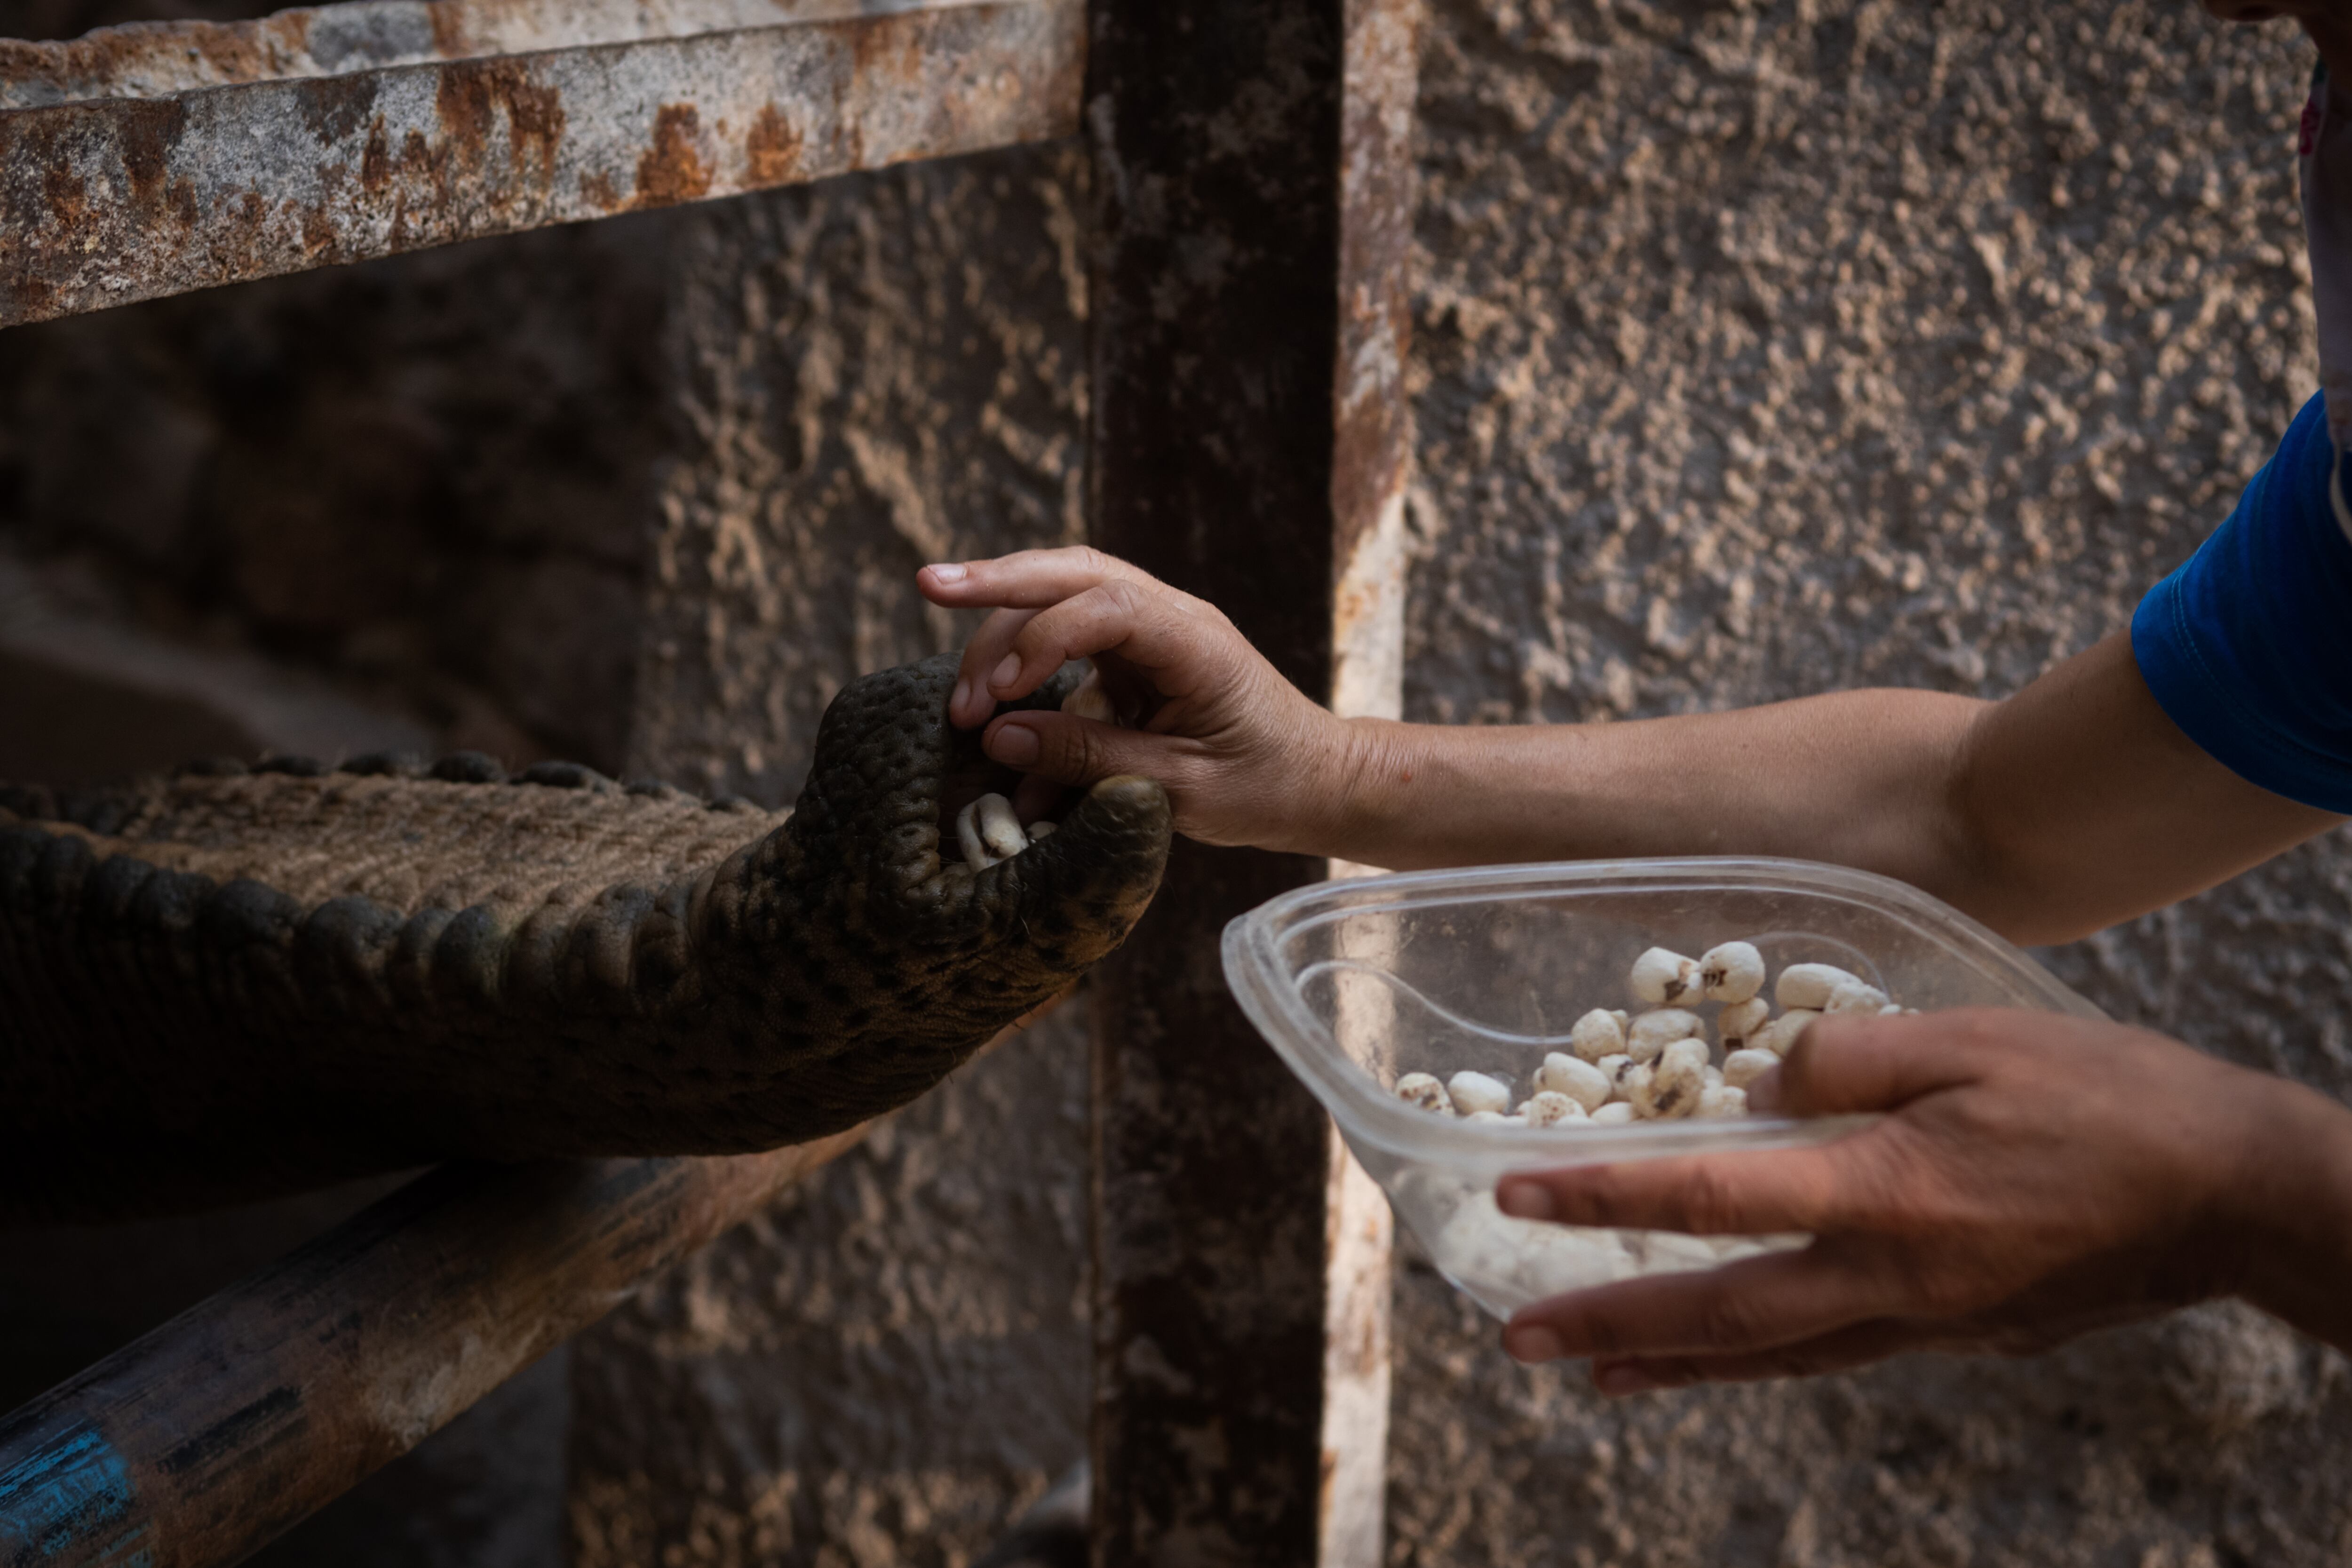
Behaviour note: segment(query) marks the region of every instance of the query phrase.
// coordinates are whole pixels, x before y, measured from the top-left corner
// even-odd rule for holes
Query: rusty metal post
[[[1416,0],[1091,0],[1086,116],[1097,169],[1089,495],[1094,542],[1221,606],[1287,677],[1347,714],[1393,714],[1400,701],[1404,481],[1411,432],[1403,397]],[[1218,935],[1230,917],[1330,868],[1318,860],[1180,843],[1158,902],[1096,984],[1094,1561],[1097,1566],[1234,1564],[1371,1568],[1379,1562],[1387,1405],[1388,1214],[1378,1193],[1339,1150],[1328,1121],[1241,1018],[1219,973]]]
[[[499,1384],[864,1135],[864,1126],[817,1142],[754,1155],[448,1166],[425,1176],[277,1263],[203,1302],[0,1421],[0,1568],[217,1568],[246,1557],[441,1426]]]

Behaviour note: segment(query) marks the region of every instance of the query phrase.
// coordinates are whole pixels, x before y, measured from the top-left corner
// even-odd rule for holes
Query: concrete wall
[[[2225,32],[2189,4],[1640,5],[1443,1],[1426,68],[1418,411],[1425,500],[1412,607],[1409,704],[1427,720],[1581,720],[1692,710],[1869,682],[2000,694],[2104,633],[2218,521],[2316,381],[2291,153],[2309,54],[2294,37]],[[2022,1363],[1916,1358],[1855,1377],[1601,1404],[1570,1373],[1515,1370],[1444,1283],[1413,1268],[1401,1280],[1392,1530],[1396,1562],[1418,1564],[2321,1564],[2352,1547],[2352,1497],[2333,1460],[2352,1433],[2343,1362],[2242,1310],[2216,1307]],[[2048,955],[2061,973],[2115,1014],[2346,1093],[2352,860],[2340,834],[2197,900]]]
[[[1859,681],[2000,693],[2106,630],[2221,514],[2314,382],[2290,145],[2307,58],[2292,37],[2225,33],[2189,5],[1801,4],[1548,5],[1437,0],[1424,86],[1411,694],[1414,717],[1458,721],[1601,719],[1748,702]],[[404,721],[778,799],[794,787],[822,701],[855,671],[951,644],[963,628],[919,606],[906,579],[925,557],[1075,536],[1082,318],[1077,155],[1048,148],[0,333],[0,546],[139,630],[257,652]],[[1083,1059],[1068,1016],[965,1072],[869,1148],[621,1314],[519,1394],[533,1414],[425,1450],[364,1502],[420,1522],[400,1562],[547,1561],[556,1526],[550,1475],[568,1475],[562,1531],[582,1564],[959,1564],[1078,1450],[1085,1416]],[[1600,1405],[1572,1374],[1515,1369],[1465,1304],[1410,1259],[1400,1273],[1391,1560],[1416,1565],[2302,1564],[2352,1551],[2352,1496],[2332,1462],[2352,1428],[2343,1363],[2238,1310],[2208,1309],[2026,1363],[1918,1359],[1852,1378]],[[2352,863],[2334,838],[2187,905],[2049,956],[2110,1011],[2346,1093]],[[413,537],[449,587],[303,629],[242,580],[278,570],[278,536],[250,520],[297,514],[319,530],[357,514]],[[242,382],[194,373],[258,346],[291,370],[278,421],[244,424]],[[360,457],[383,428],[432,477],[383,500]],[[499,1543],[465,1533],[503,1495],[530,1531]],[[332,1513],[313,1529],[317,1561],[367,1561]],[[512,1491],[455,1482],[503,1444]],[[131,473],[192,504],[105,500]]]

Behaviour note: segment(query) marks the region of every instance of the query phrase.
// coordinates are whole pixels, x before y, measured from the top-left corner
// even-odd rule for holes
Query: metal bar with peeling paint
[[[338,4],[287,9],[251,20],[137,22],[99,28],[77,38],[39,42],[0,38],[0,110],[47,106],[97,99],[163,97],[226,85],[328,76],[428,62],[538,52],[939,7],[971,0],[341,0]]]
[[[243,1559],[418,1443],[499,1384],[865,1135],[863,1127],[822,1141],[756,1155],[447,1166],[424,1176],[272,1266],[204,1301],[0,1421],[0,1568],[219,1568]]]
[[[223,284],[551,225],[817,180],[834,174],[1062,136],[1076,131],[1084,58],[1084,0],[1008,1],[393,66],[333,75],[270,77],[159,97],[100,98],[0,111],[0,327]]]
[[[1289,679],[1346,716],[1396,716],[1401,708],[1405,487],[1412,433],[1405,393],[1418,0],[1093,0],[1086,122],[1095,155],[1088,501],[1093,542],[1218,605]],[[1112,1568],[1181,1561],[1193,1568],[1379,1568],[1389,1384],[1390,1228],[1386,1200],[1340,1146],[1330,1121],[1241,1016],[1217,967],[1224,922],[1275,893],[1346,868],[1314,859],[1179,841],[1154,905],[1095,978],[1093,1563]]]

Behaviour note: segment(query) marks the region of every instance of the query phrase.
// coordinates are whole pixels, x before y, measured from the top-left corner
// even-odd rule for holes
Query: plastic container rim
[[[2104,1014],[1985,926],[1908,884],[1874,873],[1788,858],[1685,858],[1533,863],[1421,871],[1329,879],[1288,891],[1230,921],[1222,935],[1222,963],[1234,997],[1270,1045],[1332,1114],[1349,1138],[1410,1160],[1442,1152],[1498,1169],[1531,1163],[1557,1165],[1695,1152],[1816,1142],[1876,1118],[1801,1119],[1769,1117],[1612,1127],[1514,1128],[1433,1117],[1380,1091],[1368,1073],[1349,1060],[1328,1026],[1290,984],[1281,949],[1302,934],[1368,912],[1533,898],[1562,890],[1660,891],[1737,889],[1790,892],[1860,904],[1914,926],[1981,967],[2007,978],[2053,1011],[2096,1019]]]

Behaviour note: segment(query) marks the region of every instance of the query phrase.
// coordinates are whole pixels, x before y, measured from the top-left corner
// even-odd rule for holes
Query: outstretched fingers
[[[1751,1356],[1816,1339],[1888,1314],[1898,1302],[1895,1286],[1869,1268],[1855,1249],[1818,1242],[1805,1249],[1743,1259],[1712,1270],[1650,1276],[1549,1299],[1519,1310],[1503,1330],[1504,1347],[1517,1360],[1531,1363],[1567,1357],[1632,1358]]]
[[[1602,1356],[1594,1358],[1591,1375],[1596,1390],[1610,1397],[1714,1383],[1734,1383],[1828,1374],[1851,1370],[1910,1352],[1935,1349],[1949,1337],[1928,1324],[1888,1318],[1864,1321],[1767,1350],[1735,1353]]]
[[[1033,609],[1000,609],[989,618],[966,644],[960,662],[955,686],[949,703],[950,723],[962,730],[984,725],[995,711],[999,699],[990,689],[990,679],[1021,632],[1038,612]]]
[[[927,565],[918,574],[918,588],[932,602],[949,608],[1043,608],[1109,581],[1157,583],[1148,573],[1087,546],[1020,552],[997,558]]]
[[[1827,1016],[1814,1020],[1803,1032],[1784,1063],[1752,1088],[1751,1110],[1794,1116],[1824,1116],[1894,1110],[1916,1099],[1970,1081],[1982,1070],[1973,1053],[1983,1018],[2000,1016],[1958,1012],[1912,1017],[1877,1018]]]
[[[1497,1184],[1496,1205],[1513,1217],[1577,1226],[1669,1230],[1696,1235],[1759,1235],[1833,1228],[1849,1214],[1854,1163],[1843,1144],[1633,1161],[1505,1175]]]
[[[1231,629],[1213,609],[1123,563],[1087,548],[1025,552],[995,560],[925,567],[918,578],[924,593],[936,603],[997,610],[966,645],[949,712],[951,721],[966,729],[986,723],[998,703],[1024,698],[1070,660],[1105,655],[1141,671],[1225,667],[1216,631]]]
[[[1026,710],[1000,716],[982,735],[982,750],[995,762],[1054,786],[1084,786],[1127,773],[1149,776],[1181,788],[1198,749],[1194,742],[1140,731],[1124,729],[1065,713]]]

